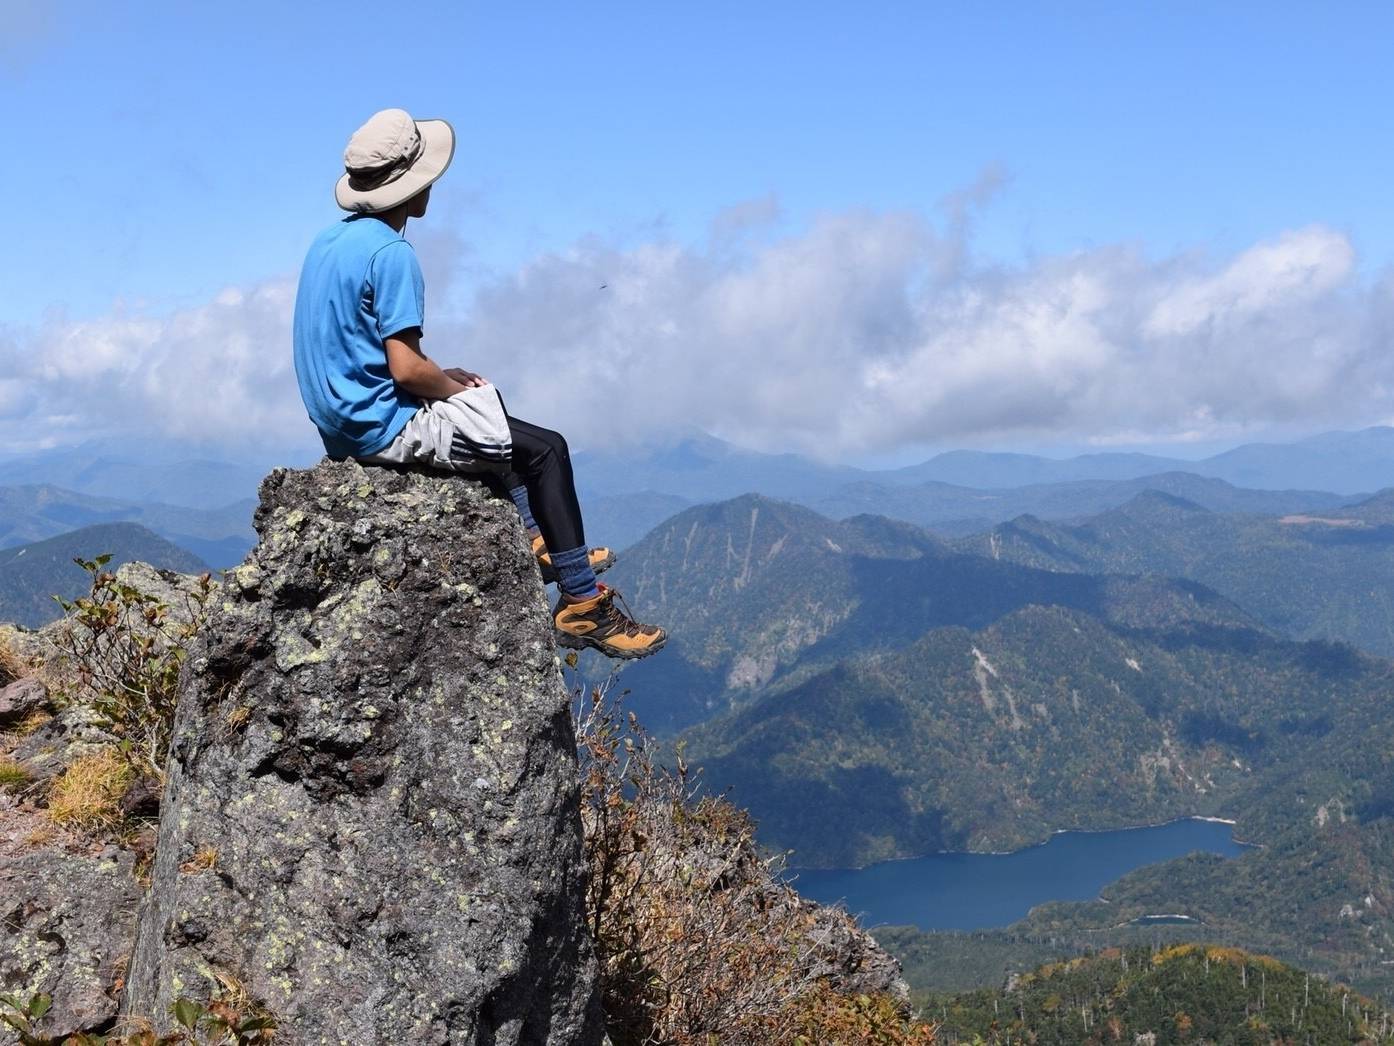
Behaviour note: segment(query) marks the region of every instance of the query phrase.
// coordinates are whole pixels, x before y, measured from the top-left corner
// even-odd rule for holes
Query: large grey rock
[[[13,682],[0,689],[0,730],[15,726],[29,716],[52,710],[47,688],[42,681],[36,678],[25,678]]]
[[[7,812],[0,827],[0,987],[24,1000],[39,992],[52,995],[52,1008],[42,1024],[43,1033],[56,1038],[109,1028],[117,1015],[119,982],[132,946],[141,889],[132,874],[135,856],[112,846],[92,855],[70,851],[55,845],[34,846],[24,840],[25,826],[37,827],[15,812]],[[0,1030],[0,1042],[13,1041]]]
[[[263,482],[256,523],[261,543],[215,594],[211,614],[191,653],[176,725],[152,886],[141,921],[123,1009],[169,1027],[168,1007],[178,996],[207,997],[216,974],[231,975],[281,1020],[278,1041],[289,1043],[590,1043],[601,1041],[594,961],[583,918],[581,842],[574,740],[543,592],[515,510],[470,479],[325,462],[310,471],[275,471]]]

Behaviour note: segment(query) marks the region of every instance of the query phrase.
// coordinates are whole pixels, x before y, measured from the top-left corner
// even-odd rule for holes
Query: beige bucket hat
[[[353,134],[344,153],[345,173],[336,184],[335,196],[338,206],[347,211],[370,214],[386,211],[408,200],[429,186],[443,174],[453,158],[455,138],[451,124],[438,119],[416,121],[403,109],[387,109],[376,113]]]

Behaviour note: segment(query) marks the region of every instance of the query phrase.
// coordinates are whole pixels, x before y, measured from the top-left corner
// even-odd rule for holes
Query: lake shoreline
[[[849,911],[861,913],[867,925],[913,925],[924,931],[1002,929],[1025,918],[1042,903],[1095,900],[1112,883],[1137,870],[1198,853],[1212,854],[1227,860],[1242,857],[1252,846],[1234,839],[1235,822],[1223,817],[1179,817],[1156,824],[1117,829],[1059,830],[1040,843],[1004,853],[944,851],[915,858],[899,858],[856,869],[789,869],[784,878],[810,899],[827,904],[843,904]]]
[[[942,849],[921,854],[887,858],[858,865],[842,866],[788,866],[785,875],[796,875],[801,872],[835,873],[840,872],[859,872],[882,865],[921,860],[938,856],[988,856],[1005,857],[1023,853],[1046,846],[1053,839],[1062,835],[1097,835],[1157,829],[1180,823],[1193,821],[1228,825],[1237,829],[1238,820],[1208,815],[1182,815],[1165,821],[1108,828],[1075,828],[1053,829],[1044,838],[1010,850],[954,850]],[[1263,848],[1263,844],[1245,841],[1231,835],[1237,845],[1259,849]]]

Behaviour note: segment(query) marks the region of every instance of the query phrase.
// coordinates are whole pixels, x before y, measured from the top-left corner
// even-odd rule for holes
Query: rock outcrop
[[[179,997],[207,998],[234,983],[278,1018],[278,1043],[591,1043],[601,1041],[594,961],[583,918],[582,849],[574,739],[542,589],[514,508],[467,478],[326,462],[309,471],[276,470],[263,482],[256,523],[261,543],[214,595],[208,620],[190,653],[175,729],[153,878],[128,976],[123,1009],[168,1027],[170,1004]]]
[[[0,730],[16,727],[28,717],[37,713],[44,713],[51,710],[47,688],[39,679],[26,678],[14,681],[0,689]]]
[[[12,815],[0,820],[0,986],[24,999],[39,993],[50,995],[53,1004],[42,1029],[56,1041],[79,1032],[97,1032],[110,1028],[117,1015],[121,977],[134,935],[141,888],[132,873],[136,858],[132,852],[110,845],[95,853],[85,853],[56,843],[34,844],[32,834],[43,832],[39,818]],[[3,1029],[0,1041],[8,1041]]]
[[[22,771],[26,780],[0,792],[0,989],[24,1001],[38,995],[49,996],[51,1006],[42,1023],[42,1033],[57,1042],[71,1035],[109,1031],[116,1018],[125,970],[134,942],[137,912],[145,889],[135,874],[140,855],[129,847],[100,843],[56,828],[35,804],[44,797],[51,780],[79,756],[117,740],[97,723],[91,708],[79,702],[64,706],[38,676],[27,676],[0,689],[0,754]],[[61,623],[36,632],[0,629],[0,642],[30,671],[36,663],[56,656],[55,633]],[[8,1027],[0,1027],[0,1044],[18,1041]]]

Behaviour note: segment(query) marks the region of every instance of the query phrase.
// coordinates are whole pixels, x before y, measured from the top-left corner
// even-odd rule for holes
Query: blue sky
[[[11,227],[22,249],[0,283],[0,326],[17,356],[90,335],[96,324],[168,317],[293,275],[310,237],[338,215],[329,196],[347,134],[375,109],[391,105],[454,122],[460,146],[417,244],[459,346],[501,321],[482,314],[481,293],[525,313],[509,296],[559,258],[621,267],[646,251],[680,248],[714,266],[723,214],[760,227],[735,270],[774,265],[770,244],[817,243],[818,224],[849,215],[892,216],[972,258],[957,263],[977,295],[1070,261],[1122,252],[1148,271],[1148,302],[1168,275],[1218,279],[1250,249],[1304,229],[1341,242],[1307,245],[1340,270],[1324,283],[1320,311],[1371,293],[1394,259],[1394,218],[1385,198],[1394,168],[1388,40],[1394,38],[1394,7],[1383,4],[649,4],[100,4],[0,0],[10,31],[0,49],[4,122],[23,144],[11,153]],[[1130,432],[1122,409],[1060,423],[1051,410],[1017,425],[1004,402],[979,419],[848,435],[849,444],[915,446],[945,443],[1217,440],[1266,430],[1299,431],[1340,421],[1330,410],[1303,417],[1287,387],[1278,405],[1203,404],[1195,418],[1157,418]],[[730,436],[802,447],[814,425],[724,425]],[[1314,330],[1381,327],[1383,297]],[[1352,423],[1385,420],[1384,386]],[[955,227],[953,199],[975,198],[966,230]],[[913,300],[887,307],[921,314],[943,308]],[[543,411],[564,397],[523,397]],[[901,273],[913,299],[917,262]]]

